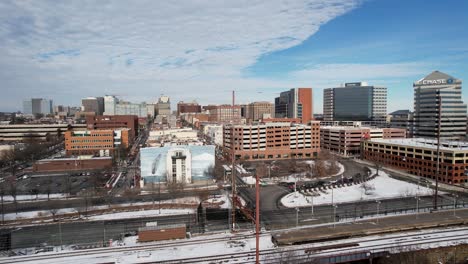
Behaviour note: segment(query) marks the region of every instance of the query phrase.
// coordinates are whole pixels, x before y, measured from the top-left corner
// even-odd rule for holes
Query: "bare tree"
[[[90,201],[93,196],[93,192],[91,190],[83,189],[79,194],[80,199],[81,197],[81,204],[76,208],[74,209],[79,213],[80,217],[82,215],[86,217],[87,217],[90,204]]]
[[[297,172],[297,162],[295,157],[292,152],[290,155],[290,158],[287,164],[287,165],[289,172],[293,173]]]
[[[46,184],[46,188],[47,200],[49,201],[50,199],[50,195],[52,191],[52,186],[53,182],[51,177],[47,177]]]
[[[108,206],[108,208],[110,208],[114,198],[115,197],[112,191],[106,191],[104,195],[104,199],[106,203]]]
[[[55,222],[56,220],[55,218],[60,209],[56,208],[51,208],[50,207],[49,212],[52,216],[53,221]]]
[[[166,187],[168,192],[172,198],[174,200],[178,195],[184,191],[185,184],[181,182],[170,182],[166,184]]]
[[[2,222],[2,226],[4,223],[4,204],[5,188],[5,182],[3,178],[1,178],[2,181],[0,183],[0,194],[1,206]]]
[[[338,173],[340,169],[339,164],[338,166],[338,161],[334,158],[333,158],[329,161],[328,166],[329,164],[328,169],[328,174],[330,175],[334,175]]]
[[[313,170],[315,175],[320,178],[328,176],[328,173],[326,164],[324,160],[319,159],[317,160],[316,160],[313,166],[314,166]]]
[[[368,195],[373,194],[371,193],[375,190],[375,186],[366,182],[363,182],[360,187],[361,188],[363,189],[365,194]]]
[[[72,183],[70,179],[70,174],[67,174],[65,178],[64,179],[64,191],[67,195],[67,199],[71,194],[72,190]]]

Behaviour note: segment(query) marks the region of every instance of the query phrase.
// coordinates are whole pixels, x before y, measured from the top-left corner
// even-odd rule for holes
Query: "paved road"
[[[11,244],[12,248],[18,248],[35,247],[42,244],[53,245],[68,244],[101,243],[110,239],[116,240],[123,234],[137,231],[139,227],[145,226],[147,222],[156,222],[160,225],[177,224],[185,223],[190,231],[194,232],[198,232],[196,225],[196,214],[188,214],[186,215],[179,215],[143,218],[134,219],[98,221],[86,221],[67,223],[56,223],[33,226],[26,226],[19,228],[10,228],[6,230],[0,230],[4,233],[11,233]]]

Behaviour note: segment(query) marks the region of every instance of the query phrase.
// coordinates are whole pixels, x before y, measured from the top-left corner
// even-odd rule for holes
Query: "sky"
[[[173,106],[179,101],[197,101],[201,104],[231,103],[231,91],[236,90],[236,102],[271,101],[281,92],[295,87],[314,87],[314,113],[322,113],[323,88],[337,87],[346,82],[365,81],[372,85],[388,87],[388,112],[400,109],[413,109],[413,83],[436,69],[468,82],[468,1],[454,0],[328,0],[256,1],[252,0],[224,1],[195,0],[189,1],[164,1],[138,0],[130,2],[124,0],[104,1],[83,0],[77,1],[32,0],[14,1],[2,0],[0,4],[0,111],[22,111],[22,100],[37,97],[52,99],[55,105],[79,106],[83,97],[112,94],[133,102],[155,102],[161,94],[170,96]],[[464,101],[468,101],[467,93],[463,87]]]

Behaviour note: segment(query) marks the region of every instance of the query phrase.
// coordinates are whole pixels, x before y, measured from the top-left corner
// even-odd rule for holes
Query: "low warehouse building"
[[[69,158],[51,159],[45,159],[37,161],[33,164],[33,172],[54,172],[77,171],[87,171],[92,170],[111,169],[113,164],[111,157],[99,157],[83,156],[78,157]]]

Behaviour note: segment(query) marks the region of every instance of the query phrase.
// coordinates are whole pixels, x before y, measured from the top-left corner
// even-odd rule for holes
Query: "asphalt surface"
[[[130,234],[137,231],[139,227],[145,226],[147,222],[155,222],[159,225],[180,224],[185,223],[190,231],[198,232],[196,225],[196,214],[188,214],[186,215],[179,215],[130,219],[99,221],[82,221],[46,224],[33,226],[25,226],[17,228],[11,228],[7,231],[11,233],[11,248],[21,248],[36,247],[42,245],[51,245],[72,244],[93,244],[106,242],[110,239],[117,240],[124,234]]]

